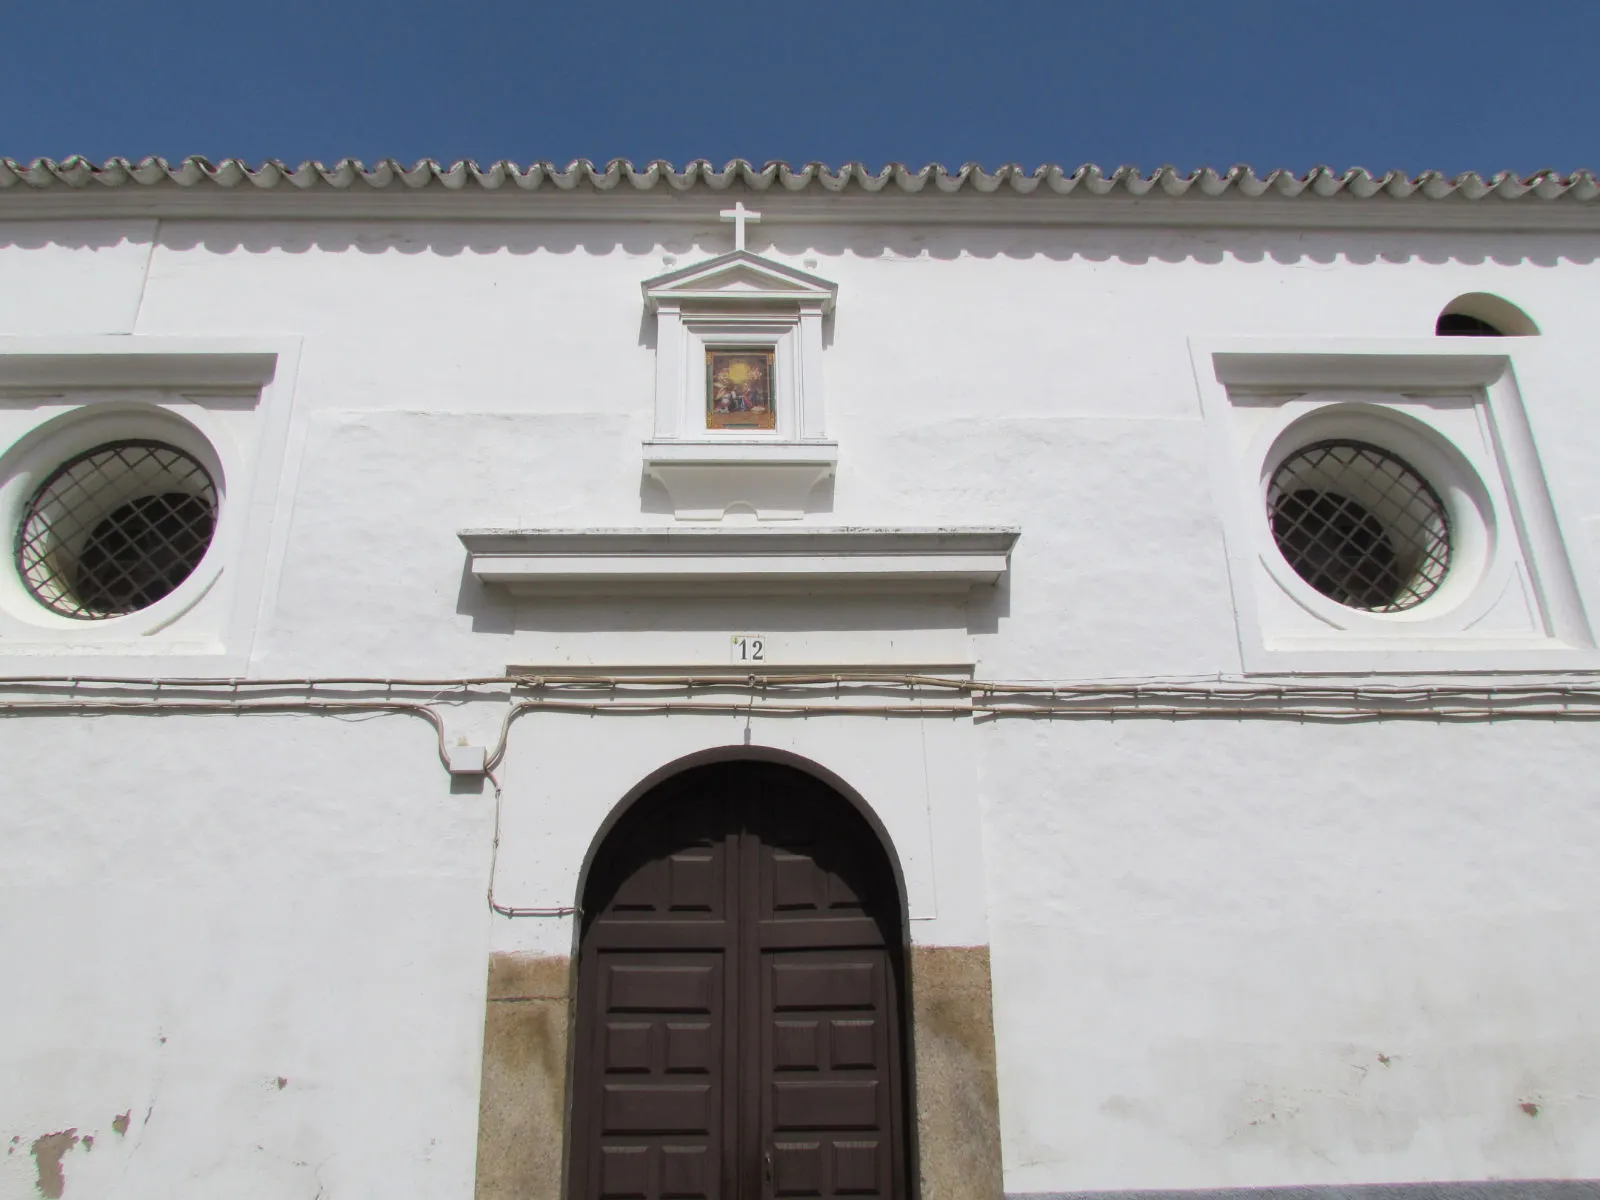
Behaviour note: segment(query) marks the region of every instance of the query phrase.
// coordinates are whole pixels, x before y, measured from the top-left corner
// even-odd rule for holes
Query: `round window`
[[[101,620],[135,612],[155,604],[189,577],[206,553],[214,533],[217,504],[215,484],[206,469],[190,454],[162,442],[129,440],[102,445],[73,458],[50,475],[29,501],[17,537],[16,560],[23,582],[39,602],[56,613],[80,620]]]
[[[1450,531],[1444,505],[1431,486],[1406,462],[1381,448],[1359,441],[1331,440],[1309,445],[1286,458],[1273,473],[1267,495],[1268,516],[1278,549],[1300,578],[1324,595],[1348,607],[1375,612],[1398,612],[1420,604],[1439,588],[1449,569],[1451,552]]]

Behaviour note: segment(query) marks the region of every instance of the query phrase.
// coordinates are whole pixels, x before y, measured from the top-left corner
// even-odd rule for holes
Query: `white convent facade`
[[[1600,190],[1593,179],[887,169],[213,165],[0,163],[0,740],[0,1197],[592,1200],[990,1200],[1128,1195],[1570,1197],[1600,1195],[1600,648]]]

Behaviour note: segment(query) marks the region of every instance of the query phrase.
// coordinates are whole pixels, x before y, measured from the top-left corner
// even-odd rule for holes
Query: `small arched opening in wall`
[[[907,1200],[915,1194],[903,882],[889,843],[864,803],[809,764],[739,748],[736,753],[708,752],[658,773],[621,806],[591,852],[582,882],[566,1193],[575,1200],[612,1195],[870,1195]]]
[[[1483,336],[1496,337],[1537,336],[1541,332],[1535,322],[1518,306],[1494,294],[1475,291],[1458,296],[1445,306],[1436,320],[1435,333],[1439,336]]]

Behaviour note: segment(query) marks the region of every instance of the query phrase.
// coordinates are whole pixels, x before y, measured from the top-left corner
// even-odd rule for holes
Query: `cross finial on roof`
[[[745,209],[741,201],[736,203],[732,209],[722,210],[720,214],[721,221],[733,222],[735,227],[735,251],[743,251],[746,247],[746,223],[760,223],[761,213]]]

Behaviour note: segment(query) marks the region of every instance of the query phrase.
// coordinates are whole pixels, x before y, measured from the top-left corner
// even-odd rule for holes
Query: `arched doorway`
[[[572,1200],[775,1200],[780,1197],[880,1197],[903,1200],[908,1196],[903,940],[898,889],[886,850],[867,821],[846,798],[800,770],[770,763],[732,762],[692,768],[654,788],[624,813],[597,852],[584,890],[580,948],[569,1192]]]

